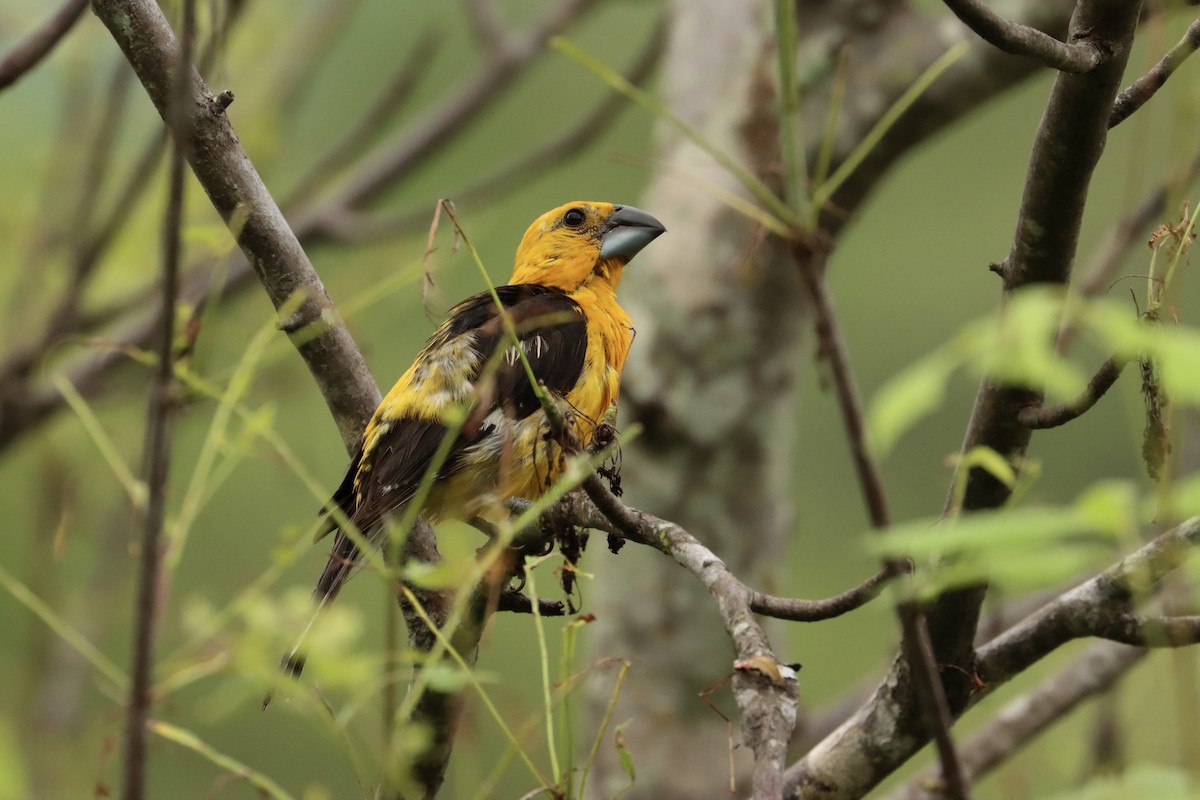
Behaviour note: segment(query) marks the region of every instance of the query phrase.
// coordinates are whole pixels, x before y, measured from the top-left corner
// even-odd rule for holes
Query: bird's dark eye
[[[575,228],[580,226],[586,221],[586,215],[582,209],[578,208],[571,208],[564,214],[563,221],[569,227]]]

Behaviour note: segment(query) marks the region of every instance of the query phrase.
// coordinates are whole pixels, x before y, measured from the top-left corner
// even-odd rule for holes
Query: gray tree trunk
[[[741,194],[736,181],[697,147],[664,126],[660,139],[660,167],[642,205],[665,222],[668,232],[625,273],[621,300],[636,322],[637,334],[621,390],[622,428],[636,423],[645,429],[624,454],[624,482],[633,505],[682,524],[716,552],[751,586],[766,586],[793,520],[786,491],[792,479],[793,436],[806,304],[793,266],[755,224],[722,203],[706,185]],[[728,781],[727,726],[696,694],[730,674],[731,646],[707,595],[695,579],[655,553],[629,547],[617,557],[592,561],[602,570],[591,606],[599,616],[592,638],[596,657],[629,657],[634,662],[614,720],[635,719],[624,733],[637,768],[637,787],[628,797],[664,799],[706,797]],[[673,4],[660,95],[664,104],[765,179],[777,170],[778,143],[773,22],[770,5],[756,0],[678,0]],[[597,797],[609,797],[629,782],[607,746],[592,785]],[[601,711],[610,697],[598,681],[593,703]],[[733,715],[726,691],[715,700]]]

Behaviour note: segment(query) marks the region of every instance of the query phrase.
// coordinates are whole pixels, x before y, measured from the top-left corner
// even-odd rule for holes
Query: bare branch
[[[1091,378],[1087,386],[1079,396],[1068,402],[1047,406],[1030,407],[1021,410],[1018,415],[1018,421],[1029,429],[1046,429],[1060,426],[1077,418],[1092,408],[1095,404],[1114,384],[1127,364],[1128,359],[1114,357],[1109,358]]]
[[[319,386],[349,450],[353,448],[380,395],[356,346],[338,317],[310,261],[243,150],[226,116],[213,106],[214,96],[194,72],[191,90],[193,126],[187,144],[193,171],[230,229],[277,309],[288,308],[290,314],[280,325],[292,338]],[[169,95],[171,65],[178,62],[178,45],[157,4],[146,0],[118,3],[114,0],[95,0],[94,9],[119,44],[162,115]],[[293,313],[289,304],[298,304]]]
[[[1105,52],[1096,44],[1084,39],[1077,44],[1067,44],[1032,27],[1009,20],[993,12],[981,0],[944,0],[947,7],[962,21],[983,39],[1004,52],[1031,57],[1052,68],[1069,73],[1087,73],[1099,66],[1105,60]]]
[[[1090,624],[1080,629],[1086,635],[1134,646],[1149,648],[1175,648],[1200,643],[1200,616],[1145,616],[1130,614],[1095,615],[1087,620]]]
[[[570,518],[580,525],[604,530],[663,552],[698,578],[716,602],[736,655],[733,679],[734,694],[739,709],[744,740],[754,752],[753,796],[756,800],[779,797],[782,790],[782,774],[789,739],[796,722],[798,690],[794,669],[778,662],[763,631],[753,617],[751,606],[752,592],[733,575],[721,560],[680,526],[626,506],[593,474],[583,483],[586,495],[576,491],[559,502]]]
[[[465,5],[469,22],[476,37],[492,57],[496,57],[504,49],[507,38],[507,34],[495,4],[490,0],[466,0]]]
[[[1035,740],[1037,736],[1087,700],[1112,687],[1146,656],[1146,650],[1102,642],[1092,645],[1080,656],[1035,689],[1009,702],[960,747],[962,762],[972,781],[976,781],[1006,761]],[[884,800],[935,800],[941,795],[929,788],[937,775],[927,771],[903,788],[887,796]]]
[[[1100,574],[1058,597],[979,649],[978,676],[990,688],[1015,676],[1063,644],[1074,639],[1094,636],[1169,646],[1176,643],[1172,636],[1181,635],[1180,644],[1187,644],[1190,635],[1195,633],[1195,617],[1180,617],[1181,623],[1175,627],[1157,617],[1148,621],[1130,614],[1130,607],[1135,597],[1143,594],[1187,559],[1200,541],[1200,518],[1194,518],[1155,539]]]
[[[813,304],[820,357],[828,363],[837,393],[842,420],[847,435],[856,472],[872,526],[879,529],[890,526],[890,518],[878,464],[871,453],[867,440],[862,401],[849,364],[849,357],[824,276],[828,249],[822,243],[797,238],[791,244],[792,256]]]
[[[79,19],[88,5],[88,0],[66,0],[63,6],[39,28],[31,33],[0,59],[0,90],[7,88],[38,64],[58,43]]]
[[[1119,94],[1114,103],[1108,125],[1110,129],[1118,125],[1143,106],[1166,82],[1180,65],[1200,47],[1200,18],[1191,23],[1182,39],[1164,55],[1162,59],[1144,75]]]
[[[757,613],[779,619],[802,622],[813,622],[834,618],[859,608],[877,597],[889,581],[896,577],[897,573],[890,566],[885,568],[861,584],[839,595],[821,600],[810,600],[776,597],[755,591],[751,591],[751,609]]]

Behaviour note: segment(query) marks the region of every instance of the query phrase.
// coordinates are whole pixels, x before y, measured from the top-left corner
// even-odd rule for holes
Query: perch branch
[[[983,39],[1003,52],[1032,57],[1047,66],[1068,73],[1088,73],[1104,62],[1105,52],[1094,43],[1084,40],[1074,44],[1067,44],[1035,28],[1006,19],[992,11],[980,0],[944,0],[946,6],[965,24]]]
[[[1018,415],[1018,421],[1029,429],[1046,429],[1060,426],[1077,418],[1092,408],[1095,403],[1114,385],[1129,360],[1113,356],[1109,358],[1091,378],[1087,386],[1079,396],[1070,401],[1049,406],[1039,406],[1022,409]]]
[[[1118,125],[1138,110],[1160,89],[1183,62],[1200,48],[1200,18],[1191,23],[1181,40],[1165,54],[1161,60],[1145,74],[1120,93],[1114,102],[1108,125],[1110,129]]]
[[[581,525],[602,530],[661,551],[698,578],[715,601],[735,651],[733,690],[740,714],[744,741],[754,752],[753,797],[757,800],[779,797],[782,790],[782,773],[788,744],[796,722],[798,690],[794,668],[778,662],[763,631],[754,618],[751,606],[752,592],[733,575],[721,560],[680,526],[626,506],[593,474],[583,484],[585,493],[573,492],[560,502],[569,518]]]
[[[31,33],[0,59],[0,90],[7,88],[36,66],[58,43],[80,18],[88,5],[88,0],[68,0],[59,10],[39,28]]]

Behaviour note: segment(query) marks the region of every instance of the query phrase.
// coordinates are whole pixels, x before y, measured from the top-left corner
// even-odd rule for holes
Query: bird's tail
[[[307,661],[304,651],[305,642],[316,621],[327,606],[333,601],[354,570],[358,550],[349,537],[339,533],[335,540],[329,558],[323,571],[316,584],[313,594],[315,609],[307,624],[291,649],[281,657],[280,669],[292,678],[299,678]],[[264,710],[271,702],[273,694],[269,692],[261,702]]]

